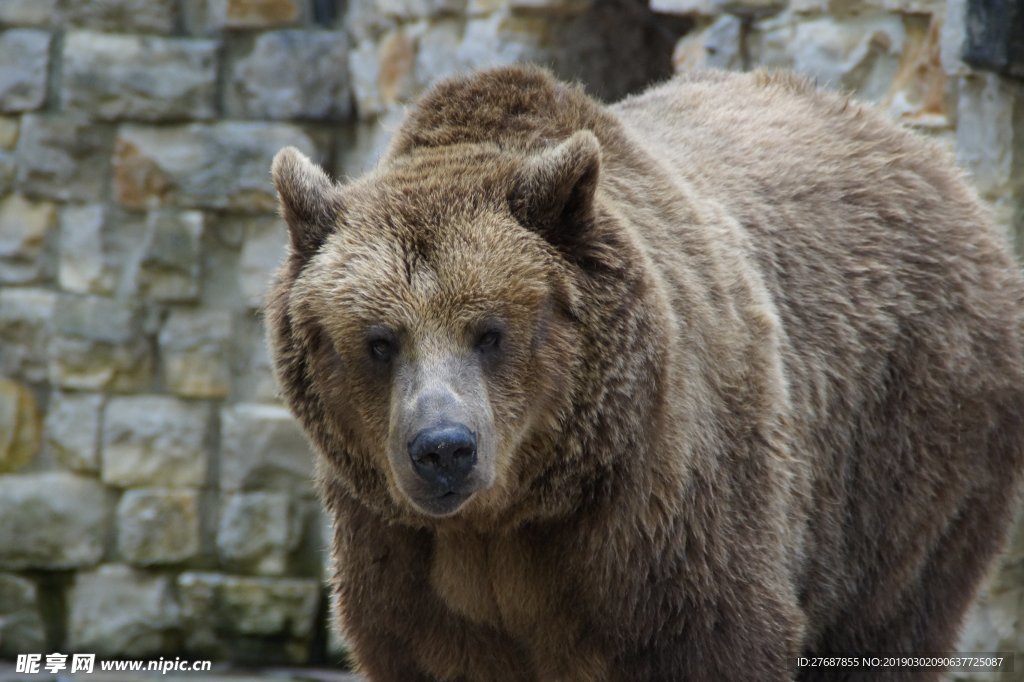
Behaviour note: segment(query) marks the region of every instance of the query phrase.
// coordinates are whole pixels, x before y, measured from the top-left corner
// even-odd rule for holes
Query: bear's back
[[[1018,413],[1024,409],[1024,288],[1006,242],[942,148],[887,121],[880,113],[836,95],[818,91],[791,75],[702,73],[679,78],[612,107],[633,139],[698,202],[716,206],[740,230],[748,257],[779,317],[782,363],[796,423],[792,449],[810,467],[810,548],[803,599],[813,622],[828,622],[857,596],[861,608],[884,607],[897,587],[856,567],[873,566],[898,576],[901,566],[915,565],[933,547],[966,495],[1002,497],[1007,487],[1000,477],[1016,478],[1024,467],[1024,437]],[[665,234],[645,240],[653,259],[672,275],[672,255],[665,255]],[[889,537],[914,536],[916,541],[892,550]]]
[[[942,364],[972,385],[1007,385],[1022,378],[1021,335],[1024,330],[1024,286],[1004,235],[996,228],[944,149],[887,121],[880,113],[839,96],[817,90],[790,74],[746,74],[708,73],[682,77],[611,107],[634,140],[670,175],[676,177],[690,202],[713,207],[738,227],[744,248],[779,313],[792,352],[804,358],[827,354],[830,373],[872,389],[891,372],[890,362],[901,346],[912,342],[918,351],[948,355]],[[641,201],[674,203],[679,197],[645,196]],[[652,254],[664,251],[657,237],[645,241]],[[789,371],[801,372],[800,360],[790,357]],[[979,364],[997,371],[978,377]],[[658,226],[671,232],[687,225]]]

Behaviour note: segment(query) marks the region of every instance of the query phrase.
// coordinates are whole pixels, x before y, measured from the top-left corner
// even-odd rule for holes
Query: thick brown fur
[[[374,173],[338,186],[294,150],[284,150],[273,168],[293,242],[267,304],[272,354],[285,397],[319,453],[321,495],[334,520],[339,612],[359,666],[373,680],[934,680],[937,671],[797,669],[798,655],[953,652],[961,619],[1004,535],[1024,465],[1024,286],[1006,244],[943,151],[857,104],[784,75],[711,73],[681,77],[608,108],[534,67],[490,71],[441,83],[418,101]],[[444,384],[466,423],[480,424],[480,478],[467,502],[433,508],[404,462],[407,414],[422,418],[422,387]],[[503,334],[500,352],[470,339],[496,319]],[[382,325],[392,334],[376,360],[366,336]]]

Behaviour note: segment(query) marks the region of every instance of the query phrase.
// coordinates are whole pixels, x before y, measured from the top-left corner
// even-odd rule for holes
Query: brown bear
[[[319,487],[334,524],[337,609],[358,667],[373,681],[664,680],[668,681],[935,680],[939,669],[807,667],[798,658],[954,652],[961,619],[1004,535],[1024,463],[1024,285],[1006,244],[943,150],[841,96],[818,91],[790,75],[689,74],[608,107],[537,68],[514,66],[449,80],[429,90],[409,113],[377,169],[339,185],[293,148],[280,151],[272,169],[291,243],[267,302],[270,345],[283,394],[317,450]]]

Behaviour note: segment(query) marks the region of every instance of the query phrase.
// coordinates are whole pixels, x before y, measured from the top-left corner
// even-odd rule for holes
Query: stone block
[[[415,68],[419,36],[414,34],[411,30],[403,28],[392,31],[385,35],[380,42],[377,52],[377,77],[375,85],[384,107],[413,99],[420,89],[415,77]]]
[[[722,9],[729,13],[737,16],[759,18],[776,14],[786,7],[786,0],[725,0]]]
[[[16,116],[0,116],[0,150],[4,150],[9,151],[14,150],[18,139],[20,118]]]
[[[829,18],[814,19],[798,23],[788,48],[794,70],[798,73],[813,78],[820,86],[845,91],[852,91],[861,100],[879,102],[886,96],[900,68],[907,35],[900,16],[879,14],[852,17],[839,21]]]
[[[207,28],[211,30],[232,29],[262,29],[295,24],[302,17],[302,5],[300,0],[199,0],[202,6],[199,12],[204,15]]]
[[[789,7],[792,13],[799,15],[815,15],[826,14],[836,4],[834,0],[790,0]],[[793,17],[791,15],[786,18],[791,21]]]
[[[792,69],[792,58],[789,52],[789,46],[792,41],[795,30],[793,18],[788,12],[753,22],[745,37],[745,46],[749,54],[749,63],[773,69]]]
[[[231,251],[236,252],[241,248],[244,241],[247,225],[251,222],[258,222],[269,218],[257,216],[249,216],[226,213],[216,213],[208,216],[207,225],[207,233],[216,245]]]
[[[555,61],[551,49],[555,44],[554,32],[563,22],[553,22],[542,16],[526,16],[497,12],[490,15],[470,18],[466,25],[462,41],[456,49],[457,59],[464,68],[484,68],[504,66],[522,62],[535,61],[543,63]]]
[[[135,343],[116,344],[70,336],[53,338],[50,344],[49,376],[52,383],[62,388],[78,390],[109,390],[117,392],[131,392],[145,389],[151,383],[152,371],[152,357],[144,338]]]
[[[112,134],[102,126],[97,126],[80,113],[55,115],[27,115],[23,117],[16,152],[18,170],[17,185],[26,194],[64,201],[95,201],[101,198],[109,171],[109,160],[112,147]]]
[[[197,572],[186,572],[179,575],[177,582],[187,647],[222,657],[230,650],[233,657],[253,659],[265,662],[276,659],[294,663],[307,660],[320,603],[321,587],[318,579],[253,577]],[[267,641],[274,642],[273,652],[266,648]]]
[[[123,126],[119,131],[114,158],[113,181],[115,198],[125,207],[134,208],[177,206],[189,208],[225,209],[253,213],[276,210],[276,198],[268,170],[273,156],[285,145],[295,145],[308,155],[317,156],[313,142],[300,128],[285,123],[232,122],[166,127]]]
[[[180,610],[174,596],[170,576],[150,574],[117,564],[108,564],[90,572],[82,572],[76,575],[74,584],[68,595],[67,647],[72,650],[96,653],[98,657],[127,656],[143,657],[170,652],[176,628],[180,625]]]
[[[23,284],[47,279],[52,275],[54,268],[51,240],[57,223],[56,206],[51,202],[30,200],[19,194],[12,194],[0,200],[0,283],[10,283]]]
[[[0,549],[0,567],[8,569],[67,569],[93,565],[102,558],[108,533],[109,501],[103,486],[95,480],[64,472],[0,475]]]
[[[958,162],[971,174],[973,184],[983,196],[993,199],[1020,190],[1021,178],[1024,171],[1024,87],[1011,81],[992,74],[978,74],[961,78],[959,82],[959,100],[957,108],[956,151]]]
[[[308,637],[313,631],[320,598],[320,582],[316,579],[230,577],[223,585],[221,593],[224,607],[239,633],[251,635],[282,635],[296,637]]]
[[[68,206],[61,213],[58,280],[62,289],[77,293],[113,294],[117,283],[118,261],[112,257],[110,245],[105,243],[107,215],[104,204],[82,206]]]
[[[955,103],[949,93],[951,86],[940,59],[942,22],[941,17],[916,14],[904,17],[905,37],[900,67],[880,104],[894,118],[923,132],[944,133],[952,127]]]
[[[272,275],[284,259],[288,242],[287,229],[280,219],[268,218],[255,218],[246,226],[245,235],[238,266],[239,285],[250,308],[260,308],[264,302],[264,297]]]
[[[57,295],[48,290],[29,288],[0,288],[0,347],[4,348],[0,356],[0,375],[20,377],[30,382],[43,382],[47,377],[48,354],[47,347],[52,334],[52,320],[56,305]]]
[[[418,88],[425,89],[442,79],[458,75],[465,70],[465,66],[460,59],[457,50],[452,48],[463,40],[464,21],[459,18],[441,18],[422,23],[416,38],[417,45],[413,76]]]
[[[341,19],[345,12],[347,3],[340,0],[313,0],[309,9],[308,18],[310,24],[326,28],[332,28],[341,25]]]
[[[711,14],[715,13],[718,4],[712,0],[650,0],[649,4],[651,11],[658,13],[673,14]]]
[[[466,10],[467,0],[376,0],[376,5],[379,12],[384,15],[404,19],[430,17],[448,14],[457,14]],[[554,2],[558,0],[550,0]]]
[[[287,409],[282,406],[244,403],[223,408],[221,414],[221,459],[220,486],[222,490],[231,491],[264,489],[290,491],[295,495],[313,495],[313,453]]]
[[[178,309],[171,312],[160,333],[159,340],[163,365],[164,382],[171,391],[180,396],[196,398],[223,398],[229,394],[231,376],[229,358],[231,347],[232,317],[230,312],[221,310]]]
[[[140,261],[137,270],[135,286],[142,297],[165,302],[193,301],[199,296],[200,290],[204,215],[198,211],[177,211],[159,210],[148,213]]]
[[[467,13],[470,16],[477,16],[491,14],[504,9],[508,0],[468,0]]]
[[[558,15],[574,15],[583,13],[592,7],[596,0],[510,0],[510,6],[516,10],[522,10],[542,12]]]
[[[0,26],[43,26],[49,24],[56,15],[57,4],[58,0],[3,0],[0,4]]]
[[[65,37],[63,77],[63,104],[68,109],[81,111],[102,120],[119,120],[166,121],[213,118],[216,114],[217,42],[208,40],[117,35],[74,30]]]
[[[963,53],[964,62],[976,69],[989,71],[1013,78],[1024,78],[1024,4],[1016,0],[968,0],[965,25],[967,30]]]
[[[208,460],[206,442],[210,425],[209,406],[156,395],[111,398],[104,412],[101,449],[102,479],[107,484],[120,487],[202,487],[207,481]]]
[[[193,490],[149,489],[132,489],[124,493],[117,508],[118,551],[122,559],[132,564],[139,565],[171,564],[186,561],[198,555],[200,548],[200,517],[198,492]]]
[[[247,216],[243,214],[222,214],[206,213],[202,253],[201,294],[198,304],[207,309],[229,310],[241,313],[246,309],[245,297],[241,291],[238,270],[241,236],[236,246],[227,245],[222,239],[235,237],[225,233],[223,228],[247,222],[249,218],[260,221],[265,216]],[[244,226],[239,234],[244,234]]]
[[[302,528],[287,494],[275,492],[252,492],[222,495],[217,538],[218,554],[224,564],[235,569],[264,574],[282,574],[286,571],[288,554],[298,546],[302,536]]]
[[[703,30],[691,32],[678,42],[673,54],[673,67],[677,72],[710,68],[737,70],[743,70],[743,59],[741,47],[742,21],[734,16],[726,14],[719,17]]]
[[[14,154],[6,151],[0,151],[0,196],[7,194],[15,189],[15,184],[17,169],[16,158]]]
[[[380,10],[376,1],[370,2],[349,2],[344,9],[343,23],[352,37],[358,41],[373,40],[380,36],[382,32],[397,25],[398,19],[394,17],[384,15]]]
[[[908,15],[914,14],[921,15],[930,15],[937,14],[941,15],[945,10],[946,0],[865,0],[865,4],[869,7],[875,7],[886,10],[890,12]]]
[[[201,652],[205,655],[223,655],[226,650],[222,637],[229,636],[232,626],[223,619],[220,607],[220,591],[227,576],[221,573],[193,572],[189,571],[178,574],[176,581],[184,626],[185,646],[189,650]]]
[[[103,297],[89,296],[60,295],[58,299],[54,317],[56,335],[64,335],[75,336],[103,342],[116,343],[128,341],[141,333],[144,327],[141,308],[137,304]]]
[[[527,55],[528,48],[515,49],[516,57],[505,57],[509,35],[499,31],[497,27],[511,21],[506,14],[472,20],[467,24],[455,19],[438,19],[389,29],[376,40],[360,41],[348,56],[357,116],[363,120],[370,120],[412,99],[427,86],[440,78],[457,74],[469,68],[512,63]],[[495,30],[488,36],[480,32],[481,27]]]
[[[266,335],[261,320],[254,315],[241,317],[237,322],[240,327],[236,330],[237,348],[237,360],[233,365],[234,375],[232,389],[232,397],[238,401],[273,403],[280,402],[280,390],[274,373],[265,341]]]
[[[14,150],[18,139],[20,128],[20,121],[18,117],[12,116],[0,116],[0,197],[14,191],[17,172],[16,156]]]
[[[165,34],[174,32],[178,21],[178,4],[176,0],[63,0],[61,18],[64,24],[69,26],[113,33],[131,33],[136,32]]]
[[[13,659],[19,654],[30,652],[42,652],[46,644],[45,632],[39,606],[36,586],[32,581],[14,574],[0,573],[0,656]]]
[[[377,83],[380,75],[379,54],[379,44],[374,40],[370,39],[358,42],[349,53],[349,69],[354,100],[358,117],[364,120],[372,119],[375,115],[384,109]]]
[[[16,471],[32,460],[38,452],[41,444],[41,418],[34,396],[27,387],[17,382],[0,377],[0,474]]]
[[[103,204],[66,206],[61,212],[58,263],[58,282],[63,290],[83,294],[113,295],[124,286],[124,273],[129,260],[128,245],[138,241],[138,234],[123,236],[115,229],[115,220],[111,210]]]
[[[405,113],[403,108],[395,106],[383,111],[372,121],[360,121],[346,129],[339,142],[337,167],[340,176],[357,177],[373,169],[382,157],[393,134],[403,120]]]
[[[132,303],[103,297],[64,295],[57,298],[53,320],[54,334],[49,345],[49,375],[51,383],[61,387],[82,390],[138,391],[147,387],[151,381],[153,361],[142,308]]]
[[[0,111],[10,112],[35,110],[42,107],[46,99],[47,81],[51,36],[50,32],[30,29],[11,29],[0,33]]]
[[[350,95],[348,87],[348,42],[344,31],[315,31],[288,30],[263,33],[257,36],[250,53],[232,66],[227,97],[228,113],[244,118],[337,120],[347,118],[350,112]]]
[[[724,13],[757,18],[776,14],[788,4],[783,0],[650,0],[651,11],[668,14],[713,16]]]
[[[103,396],[95,394],[68,393],[57,391],[50,396],[45,423],[45,440],[47,448],[64,467],[78,472],[95,473],[99,470],[100,417],[103,404]]]
[[[964,63],[963,58],[967,37],[967,0],[947,0],[943,12],[936,14],[942,19],[941,36],[940,61],[947,74],[953,76],[964,76],[970,72],[970,68]]]

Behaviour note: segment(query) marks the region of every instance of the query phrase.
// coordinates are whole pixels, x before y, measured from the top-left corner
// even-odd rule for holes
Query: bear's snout
[[[435,489],[439,496],[454,492],[462,492],[460,489],[472,471],[477,461],[477,436],[462,424],[444,423],[443,424],[421,430],[410,442],[408,448],[414,471],[422,480]]]
[[[422,349],[430,345],[421,341],[417,361],[399,369],[395,380],[387,455],[397,492],[418,512],[437,518],[452,516],[479,492],[489,487],[495,480],[495,433],[484,383],[479,374],[479,369],[445,352],[428,353]]]

